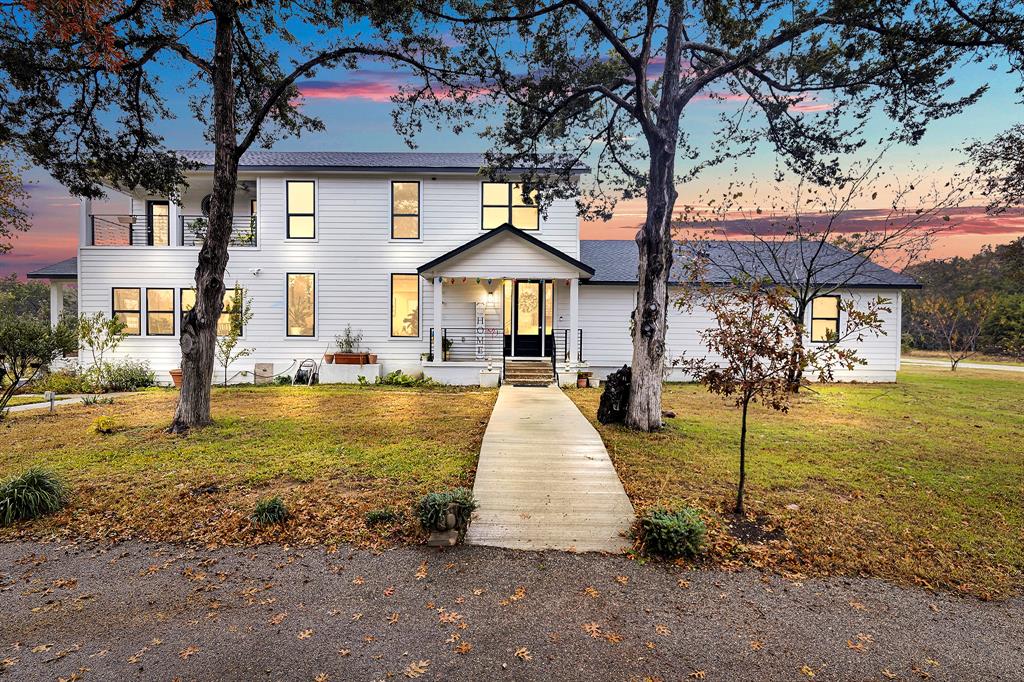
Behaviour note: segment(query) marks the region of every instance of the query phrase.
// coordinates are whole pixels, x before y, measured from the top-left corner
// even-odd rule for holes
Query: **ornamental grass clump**
[[[464,488],[457,488],[450,491],[429,493],[419,500],[415,508],[415,514],[424,530],[431,531],[442,531],[457,530],[460,542],[465,535],[470,523],[472,512],[477,509],[478,503],[475,499],[471,490]]]
[[[288,511],[283,501],[280,496],[275,496],[270,498],[265,498],[258,501],[251,517],[252,521],[259,526],[265,526],[273,524],[282,523],[288,518]]]
[[[643,547],[646,553],[670,559],[696,557],[702,550],[706,535],[706,526],[696,509],[687,507],[677,511],[672,511],[660,508],[650,510],[640,519],[640,534]]]
[[[44,469],[33,467],[5,481],[0,488],[0,525],[7,526],[19,521],[33,519],[43,515],[59,511],[67,501],[67,490],[56,474]]]

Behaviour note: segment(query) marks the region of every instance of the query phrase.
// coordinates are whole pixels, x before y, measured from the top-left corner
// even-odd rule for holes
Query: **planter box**
[[[366,365],[371,364],[370,359],[370,354],[361,352],[345,353],[334,353],[334,364],[339,365]]]
[[[368,382],[373,383],[382,373],[380,364],[324,364],[320,366],[319,384],[343,383],[352,384],[358,383],[358,377],[363,376]]]

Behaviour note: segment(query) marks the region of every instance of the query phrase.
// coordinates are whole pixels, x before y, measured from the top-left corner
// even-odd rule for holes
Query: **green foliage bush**
[[[696,509],[686,507],[677,511],[671,511],[659,508],[648,511],[640,520],[640,530],[643,547],[647,553],[671,559],[680,558],[694,558],[701,552],[706,536],[706,526]]]
[[[402,514],[395,510],[386,508],[372,510],[366,513],[365,520],[367,526],[373,526],[385,524],[389,524],[400,521]]]
[[[57,475],[50,471],[33,467],[6,481],[0,486],[0,525],[7,526],[19,521],[31,519],[60,510],[67,501],[67,490]]]
[[[403,386],[406,387],[419,387],[432,386],[436,384],[434,380],[427,377],[421,377],[419,378],[408,375],[398,369],[383,376],[377,377],[374,383],[378,385]],[[364,376],[359,376],[358,378],[360,385],[368,385],[369,383]]]
[[[459,530],[460,538],[464,536],[469,526],[472,512],[477,509],[478,503],[475,499],[471,490],[464,488],[458,488],[450,491],[429,493],[419,500],[415,508],[415,514],[421,525],[426,530],[444,530],[452,528],[448,524],[447,514],[451,513],[455,516],[453,528]]]
[[[150,368],[149,363],[144,361],[134,361],[129,359],[114,363],[106,363],[101,374],[101,390],[109,392],[131,391],[154,386],[155,384],[155,374]]]
[[[114,419],[109,416],[103,415],[94,419],[90,427],[93,432],[98,434],[105,435],[113,434],[117,430],[117,425]]]
[[[284,522],[288,517],[288,511],[283,501],[280,496],[269,497],[258,501],[251,517],[253,522],[261,526]]]
[[[93,391],[93,385],[90,379],[77,368],[65,368],[48,374],[34,381],[32,385],[32,390],[40,393],[51,391],[59,395],[86,393]]]

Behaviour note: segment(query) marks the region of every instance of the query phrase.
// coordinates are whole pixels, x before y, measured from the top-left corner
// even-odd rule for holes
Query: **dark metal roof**
[[[42,279],[77,279],[78,274],[77,267],[77,258],[73,257],[57,263],[49,265],[27,274],[27,278]]]
[[[446,253],[422,265],[417,269],[417,273],[423,273],[452,258],[502,234],[508,233],[512,234],[566,262],[578,269],[590,275],[594,275],[594,269],[586,264],[572,257],[558,249],[538,239],[534,236],[509,224],[505,223],[497,228],[490,230],[478,237],[457,247]]]
[[[791,280],[807,270],[806,262],[814,258],[815,285],[841,285],[853,288],[921,288],[913,278],[886,268],[828,243],[817,254],[818,242],[782,242],[768,243],[752,240],[720,240],[677,245],[671,280],[673,284],[685,280],[684,267],[694,256],[693,249],[702,249],[710,264],[706,276],[711,283],[728,283],[733,277],[742,273],[762,275],[786,273]],[[638,269],[638,247],[634,240],[581,240],[581,259],[597,271],[588,284],[636,284]]]
[[[363,152],[249,151],[242,155],[239,166],[241,170],[319,170],[342,171],[385,171],[477,173],[485,162],[484,155],[480,153],[448,152]],[[205,168],[212,168],[215,154],[212,150],[178,150],[176,154]],[[589,173],[589,167],[578,166],[574,169],[580,173]],[[526,168],[512,168],[508,172],[519,172],[527,170]]]

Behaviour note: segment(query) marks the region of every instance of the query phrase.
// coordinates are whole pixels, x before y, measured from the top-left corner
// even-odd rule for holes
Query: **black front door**
[[[505,355],[520,357],[541,357],[550,355],[552,348],[551,312],[553,308],[552,289],[551,284],[541,280],[504,281],[504,299]]]

